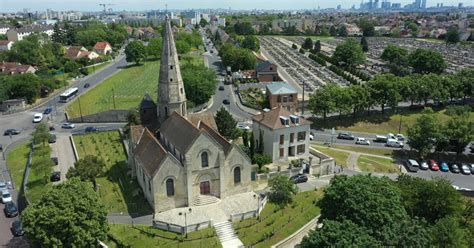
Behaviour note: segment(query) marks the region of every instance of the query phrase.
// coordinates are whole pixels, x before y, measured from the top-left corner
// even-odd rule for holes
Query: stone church
[[[158,99],[158,104],[154,103],[149,96],[145,97],[140,106],[142,125],[130,127],[129,165],[132,169],[132,174],[137,180],[148,202],[156,213],[179,207],[201,205],[214,202],[232,195],[250,191],[251,171],[251,163],[249,157],[237,146],[231,143],[219,134],[213,117],[211,113],[197,114],[188,114],[186,107],[186,96],[180,70],[177,51],[169,18],[167,18],[165,28],[159,78]]]

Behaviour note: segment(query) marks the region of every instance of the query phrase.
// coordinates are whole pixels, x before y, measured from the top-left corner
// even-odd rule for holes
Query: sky
[[[99,11],[103,9],[98,3],[107,3],[115,5],[107,7],[116,10],[127,10],[134,11],[156,9],[164,9],[167,3],[169,9],[217,8],[247,9],[311,9],[319,7],[324,8],[335,8],[339,3],[344,8],[350,8],[354,3],[357,8],[362,0],[170,0],[166,1],[160,0],[0,0],[0,12],[21,11],[26,7],[29,11],[44,10],[49,8],[55,10]],[[460,1],[466,6],[474,6],[474,0],[427,0],[427,6],[433,6],[442,1],[445,6],[450,5],[457,5]],[[389,0],[392,2],[398,2],[404,5],[412,2],[415,0]]]

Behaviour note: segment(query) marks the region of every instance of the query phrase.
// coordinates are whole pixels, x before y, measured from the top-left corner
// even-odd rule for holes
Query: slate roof
[[[209,112],[203,112],[201,113],[195,113],[189,114],[188,113],[187,118],[194,126],[198,127],[199,122],[203,122],[210,127],[215,130],[218,130],[217,125],[215,121],[214,116]]]
[[[262,112],[261,114],[253,116],[252,119],[253,121],[272,129],[288,128],[281,122],[280,116],[285,117],[289,119],[292,114],[287,110],[281,106],[279,106],[267,112]],[[311,124],[311,122],[303,118],[299,117],[299,122],[298,126]],[[297,126],[297,124],[292,123],[290,119],[289,125],[291,127]]]
[[[182,154],[186,154],[187,149],[192,145],[194,140],[200,135],[200,131],[189,121],[179,114],[174,112],[161,124],[160,131],[160,135],[162,135]]]
[[[297,92],[294,88],[287,83],[285,82],[273,82],[271,83],[266,85],[267,90],[272,94],[274,95],[283,94],[296,94]]]
[[[137,146],[134,153],[137,161],[141,166],[149,177],[153,177],[160,168],[163,162],[167,156],[167,152],[150,131],[145,127],[143,134],[137,142]]]
[[[222,146],[225,154],[228,154],[232,147],[232,144],[229,142],[223,137],[215,130],[203,122],[201,122],[198,128],[203,131],[210,135],[212,138]]]
[[[140,104],[140,109],[145,109],[156,108],[157,106],[151,97],[148,93],[146,93]]]
[[[260,62],[259,62],[256,67],[256,71],[263,71],[267,69],[269,67],[267,66],[273,65],[273,63],[267,60],[264,61]]]

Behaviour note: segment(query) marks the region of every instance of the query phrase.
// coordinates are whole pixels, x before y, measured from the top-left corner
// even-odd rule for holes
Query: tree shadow
[[[26,237],[24,236],[20,237],[14,237],[11,239],[10,240],[6,246],[8,248],[27,248],[31,247],[31,246],[28,241]]]
[[[136,67],[140,67],[144,65],[143,63],[138,64],[134,63],[132,64],[131,64],[123,66],[119,66],[116,68],[121,69],[126,69]]]
[[[117,183],[120,187],[120,189],[124,198],[127,209],[128,214],[134,218],[153,214],[152,210],[143,194],[142,190],[135,179],[132,178],[127,167],[125,161],[121,161],[114,164],[106,173],[107,178],[112,182]]]

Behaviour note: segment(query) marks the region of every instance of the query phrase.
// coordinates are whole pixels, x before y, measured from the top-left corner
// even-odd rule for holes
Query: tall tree
[[[432,233],[433,245],[435,247],[441,247],[445,248],[452,247],[473,247],[468,244],[468,236],[466,231],[460,227],[459,220],[453,217],[449,216],[441,219],[437,221],[433,228],[438,234]],[[439,235],[438,233],[443,233],[443,235]]]
[[[319,53],[321,50],[321,44],[320,40],[317,40],[314,44],[314,49],[316,53]]]
[[[316,90],[310,97],[309,103],[309,107],[314,114],[318,114],[322,115],[324,120],[326,120],[327,114],[332,112],[335,108],[334,96],[332,93],[335,91],[331,88],[334,87],[339,87],[332,84],[330,84]]]
[[[277,205],[281,208],[284,208],[288,204],[292,202],[293,196],[297,193],[297,189],[293,182],[286,176],[280,174],[268,180],[268,185],[270,188],[269,197],[269,201]]]
[[[415,124],[408,128],[408,132],[407,133],[410,138],[408,141],[410,147],[418,151],[421,157],[424,157],[434,148],[435,142],[439,135],[440,127],[434,115],[432,110],[425,110],[423,114],[417,119]]]
[[[161,57],[162,49],[162,38],[153,38],[148,42],[147,49],[147,55],[155,58],[158,59]]]
[[[125,49],[126,61],[129,62],[135,62],[138,66],[142,60],[146,58],[146,49],[142,42],[138,40],[136,40],[131,42],[127,45]]]
[[[55,23],[53,29],[53,33],[51,37],[52,41],[59,43],[60,43],[64,44],[66,40],[66,35],[62,29],[60,28],[58,23]]]
[[[337,62],[341,64],[341,63],[349,66],[355,66],[364,63],[366,58],[364,52],[363,52],[361,47],[358,42],[354,39],[352,38],[347,38],[343,43],[338,45],[335,50],[333,57]]]
[[[366,37],[374,36],[375,34],[375,29],[373,21],[370,21],[365,18],[362,18],[359,22],[358,26],[362,29],[363,33],[363,36]]]
[[[382,109],[382,113],[385,113],[385,107],[388,105],[393,109],[397,107],[398,103],[401,99],[400,92],[397,83],[398,79],[392,74],[380,74],[375,77],[366,83],[370,93],[370,96],[374,101],[380,105]]]
[[[234,137],[237,122],[227,110],[223,107],[221,107],[221,108],[216,114],[215,118],[219,133],[228,139],[232,139],[236,137]]]
[[[242,47],[250,50],[257,51],[260,49],[260,45],[259,40],[255,37],[257,36],[251,35],[246,35],[242,43]]]
[[[333,25],[332,25],[329,30],[330,35],[334,37],[337,36],[338,33],[336,27]]]
[[[364,35],[361,39],[360,45],[361,45],[363,52],[367,53],[369,50],[369,48],[367,40],[365,36]]]
[[[344,25],[340,25],[342,26],[339,26],[337,31],[337,35],[341,37],[346,37],[348,36],[348,32],[345,26]]]
[[[313,41],[312,39],[308,37],[308,38],[305,39],[302,45],[302,48],[308,50],[313,49]]]
[[[413,68],[414,72],[419,73],[433,73],[440,74],[445,70],[447,66],[442,55],[438,51],[429,49],[419,48],[412,52],[409,56],[409,60],[410,64]]]
[[[474,138],[474,122],[470,118],[469,113],[458,116],[456,116],[450,120],[443,129],[444,136],[449,142],[452,147],[451,147],[456,153],[461,154],[464,152],[465,148]]]
[[[104,205],[100,202],[98,193],[93,191],[89,183],[82,182],[78,179],[73,178],[54,187],[45,193],[40,200],[34,202],[25,209],[22,214],[22,220],[25,232],[31,242],[40,247],[96,247],[98,240],[105,240],[107,236],[108,226],[107,215],[107,211]]]
[[[218,81],[215,71],[208,68],[203,64],[195,65],[191,63],[186,63],[181,69],[182,78],[184,83],[185,90],[187,99],[197,105],[203,104],[207,102],[211,98],[215,91]]]
[[[446,43],[458,43],[460,39],[459,31],[457,27],[456,26],[452,26],[450,27],[449,27],[445,37]]]
[[[78,160],[74,165],[75,166],[70,168],[67,174],[67,178],[78,177],[84,181],[91,181],[93,184],[95,189],[97,190],[97,185],[96,178],[104,173],[105,165],[103,160],[95,156],[87,155],[82,159]]]

